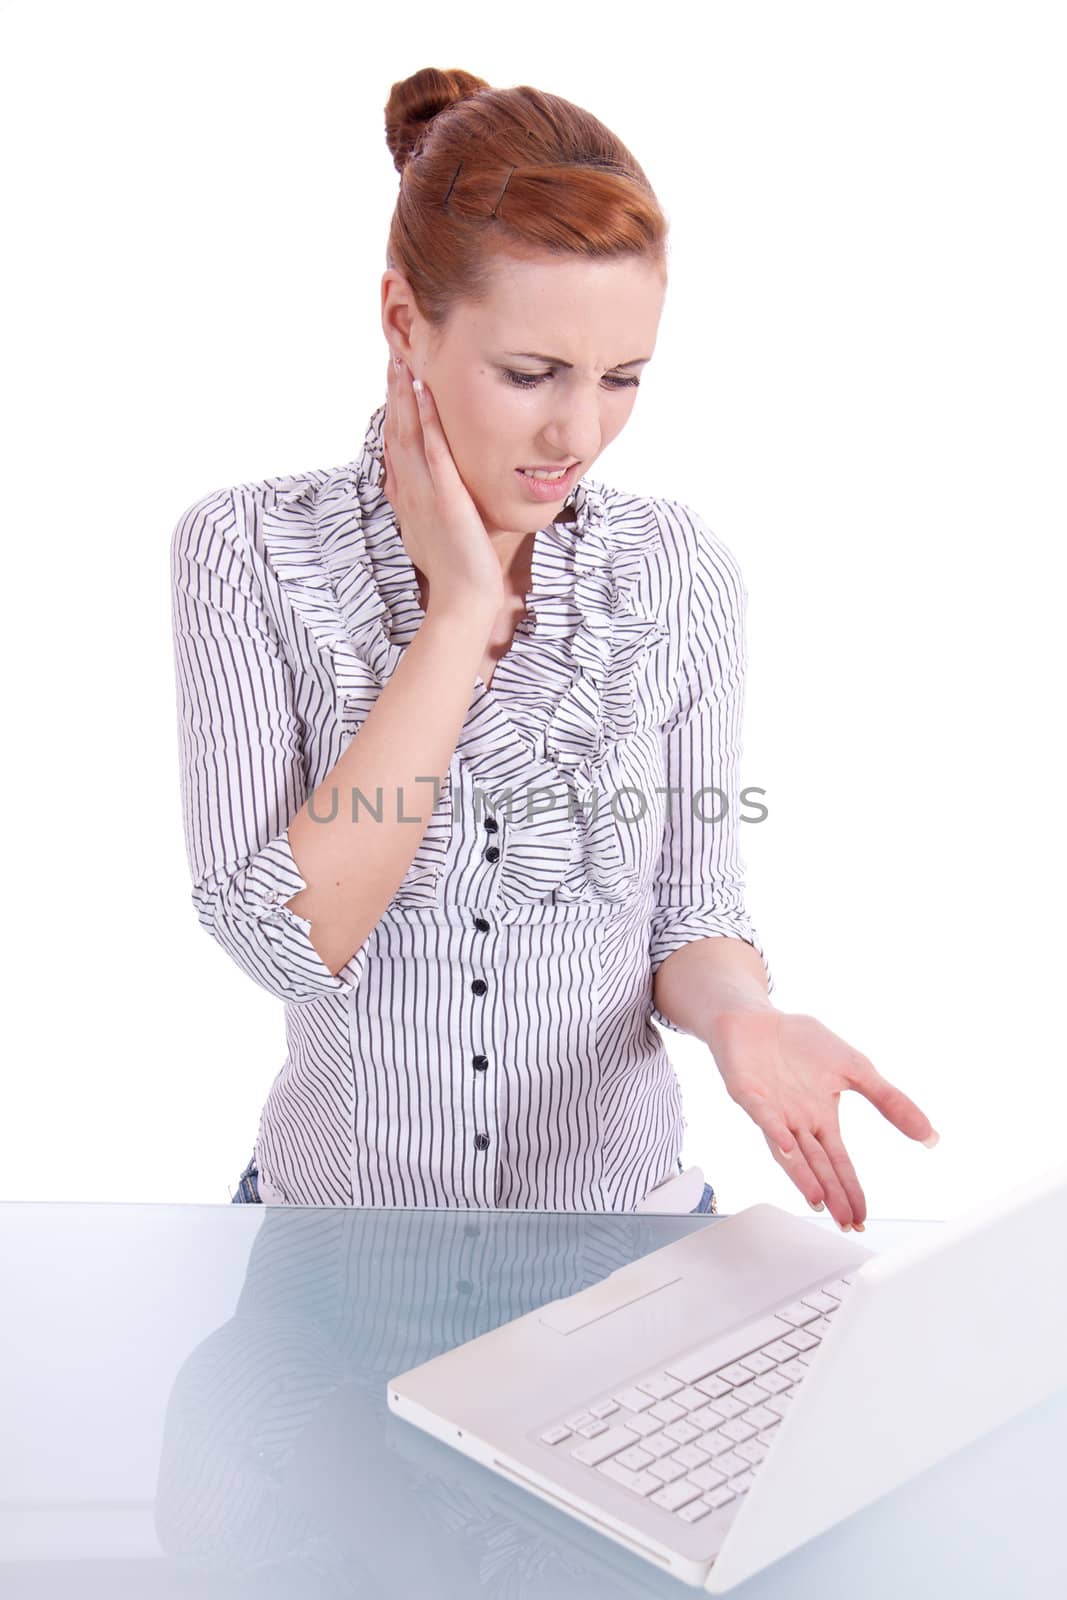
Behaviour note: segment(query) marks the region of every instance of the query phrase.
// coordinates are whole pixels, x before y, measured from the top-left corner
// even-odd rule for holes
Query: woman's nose
[[[594,396],[591,400],[583,398],[573,400],[559,407],[551,423],[542,431],[553,458],[586,461],[595,456],[599,448],[602,430],[598,398]]]

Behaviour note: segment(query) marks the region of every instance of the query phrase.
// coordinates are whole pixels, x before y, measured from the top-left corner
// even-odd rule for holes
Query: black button
[[[494,862],[499,859],[500,853],[499,847],[491,846],[484,851],[484,857],[487,861]]]
[[[490,1143],[489,1136],[483,1133],[479,1133],[476,1137],[475,1141],[476,1147],[480,1150],[484,1150],[488,1148]]]
[[[496,832],[498,829],[498,823],[496,819],[492,817],[486,817],[484,823],[486,830],[490,832]]]
[[[490,923],[485,919],[477,916],[474,921],[474,926],[477,931],[485,932],[489,931]]]
[[[462,1295],[470,1295],[473,1291],[473,1284],[468,1280],[458,1280],[456,1287],[458,1293]]]
[[[482,1071],[486,1070],[488,1066],[488,1057],[484,1054],[475,1054],[472,1059],[472,1064],[475,1070]]]
[[[482,995],[487,991],[488,985],[484,979],[479,978],[472,981],[471,990],[475,995]]]

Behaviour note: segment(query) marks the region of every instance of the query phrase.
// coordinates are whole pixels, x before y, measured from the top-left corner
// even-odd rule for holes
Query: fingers
[[[864,1194],[853,1165],[848,1155],[836,1126],[826,1126],[810,1136],[819,1144],[830,1166],[842,1195],[847,1213],[844,1220],[851,1221],[854,1227],[865,1223],[866,1207]],[[838,1213],[831,1207],[836,1219]]]
[[[786,1153],[772,1137],[767,1136],[769,1145],[776,1160],[813,1208],[818,1209],[823,1203],[823,1193],[822,1186],[812,1169],[796,1138],[792,1136],[792,1148]]]
[[[827,1132],[817,1135],[809,1130],[801,1130],[798,1139],[809,1165],[820,1182],[828,1209],[836,1222],[843,1228],[864,1220],[865,1208],[863,1197],[854,1172],[839,1138]],[[846,1180],[853,1189],[857,1204],[854,1208],[852,1196],[846,1192]],[[832,1142],[834,1153],[830,1153],[825,1142],[828,1138]]]
[[[383,455],[387,463],[389,485],[395,491],[399,478],[406,490],[417,495],[431,492],[431,466],[434,456],[424,423],[423,409],[416,402],[410,370],[401,358],[390,356],[388,363],[386,412],[383,429]]]
[[[863,1226],[866,1214],[865,1199],[852,1163],[848,1156],[836,1127],[823,1129],[817,1134],[810,1129],[792,1130],[780,1119],[764,1110],[763,1116],[756,1116],[775,1159],[811,1205],[817,1210],[823,1201],[839,1226]]]
[[[906,1094],[882,1077],[867,1058],[859,1056],[860,1067],[850,1080],[850,1085],[862,1093],[902,1133],[921,1142],[936,1136],[930,1120]]]
[[[391,428],[392,437],[400,448],[408,447],[421,437],[421,426],[408,368],[399,357],[390,357],[387,378],[387,403],[386,426]]]
[[[823,1202],[823,1185],[811,1166],[806,1153],[800,1144],[798,1137],[788,1126],[782,1118],[762,1102],[743,1100],[743,1107],[762,1129],[773,1155],[812,1206],[817,1209]]]
[[[442,427],[431,392],[420,380],[418,389],[414,390],[414,381],[412,386],[421,427],[422,440],[428,464],[431,470],[442,463],[447,453],[446,443]]]
[[[421,380],[411,379],[410,385],[417,415],[424,458],[435,487],[438,491],[445,485],[444,475],[454,463],[432,393]]]
[[[775,1159],[811,1205],[819,1210],[823,1200],[832,1217],[841,1227],[862,1225],[865,1214],[865,1202],[846,1155],[845,1161],[860,1205],[855,1209],[834,1165],[819,1139],[810,1131],[802,1130],[794,1136],[794,1148],[787,1154],[783,1154],[781,1147],[769,1140]]]

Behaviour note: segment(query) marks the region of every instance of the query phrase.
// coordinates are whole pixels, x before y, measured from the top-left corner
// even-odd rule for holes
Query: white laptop
[[[886,1253],[874,1253],[834,1227],[763,1204],[698,1224],[686,1236],[629,1264],[572,1297],[556,1300],[390,1380],[386,1392],[391,1411],[688,1583],[716,1593],[726,1590],[1067,1384],[1067,1168],[1064,1164]]]

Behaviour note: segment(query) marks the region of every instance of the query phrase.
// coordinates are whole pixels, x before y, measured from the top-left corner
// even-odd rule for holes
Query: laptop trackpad
[[[631,1275],[628,1281],[617,1282],[614,1272],[606,1279],[575,1295],[549,1304],[537,1312],[537,1320],[560,1334],[569,1334],[584,1328],[629,1306],[648,1300],[683,1280],[685,1274],[679,1273],[659,1283],[642,1283]]]

